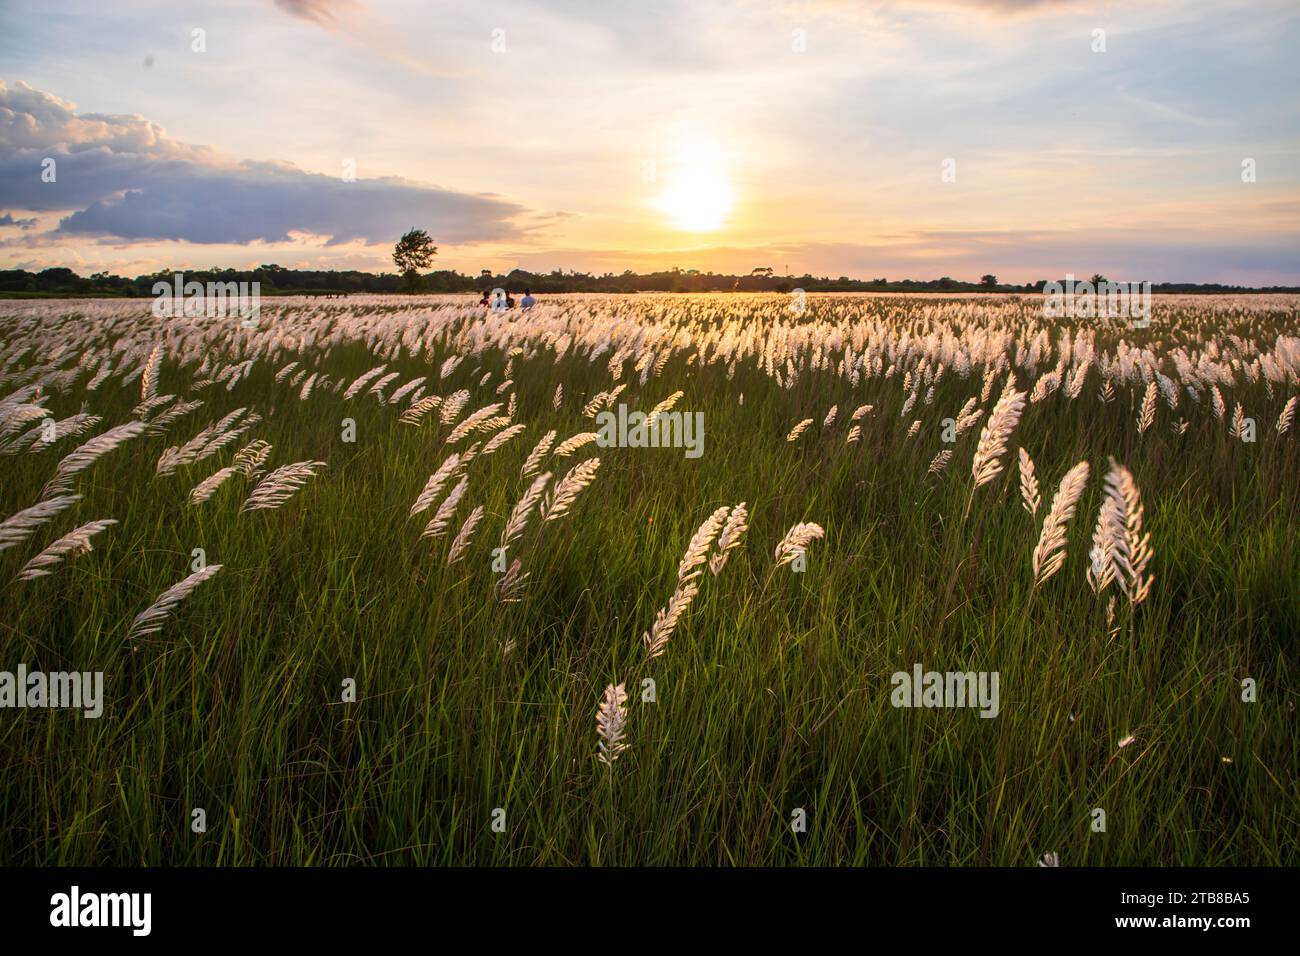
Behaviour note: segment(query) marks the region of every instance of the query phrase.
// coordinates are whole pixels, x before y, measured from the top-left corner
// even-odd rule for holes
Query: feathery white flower
[[[566,514],[581,491],[592,483],[601,464],[600,457],[594,457],[573,467],[554,487],[541,509],[541,515],[544,521],[552,521]]]
[[[732,509],[717,540],[716,550],[709,560],[710,570],[714,576],[718,575],[728,559],[730,552],[739,546],[748,527],[747,522],[748,515],[746,502],[741,502]]]
[[[557,434],[556,430],[551,430],[542,438],[530,453],[521,469],[521,478],[526,478],[535,473],[540,466],[541,462],[549,452]]]
[[[458,483],[449,493],[421,534],[421,537],[438,537],[445,533],[452,518],[466,490],[468,482],[468,476],[463,476]]]
[[[536,477],[529,488],[512,509],[503,531],[501,547],[507,547],[511,541],[522,534],[527,525],[531,511],[541,497],[552,475],[549,471]]]
[[[432,505],[446,483],[461,470],[463,463],[458,453],[452,453],[432,474],[410,510],[409,516],[413,517],[417,514],[426,510]]]
[[[127,441],[141,434],[145,429],[145,423],[137,421],[133,421],[112,428],[89,440],[64,458],[56,468],[55,474],[47,483],[42,493],[45,496],[62,493],[71,489],[73,478],[79,473],[90,467],[97,459],[119,447]]]
[[[932,474],[940,473],[946,468],[952,457],[953,453],[951,449],[945,449],[937,453],[928,466],[927,473]]]
[[[972,473],[975,489],[994,480],[1002,471],[1001,457],[1006,451],[1008,439],[1018,423],[1025,406],[1025,393],[1016,390],[1014,376],[1010,376],[981,433],[978,445],[972,461]]]
[[[468,517],[467,517],[453,541],[446,560],[446,564],[450,565],[460,560],[468,550],[470,543],[478,525],[485,514],[484,506],[480,505],[475,507]]]
[[[731,510],[729,506],[722,506],[714,511],[699,527],[690,540],[685,554],[679,563],[678,572],[678,581],[683,582],[694,579],[702,573],[700,568],[707,561],[710,548],[720,532]]]
[[[288,464],[274,470],[262,479],[240,509],[240,513],[255,510],[264,510],[277,509],[305,485],[307,479],[316,476],[316,469],[326,467],[327,463],[323,461],[303,461]]]
[[[61,562],[66,555],[78,553],[85,553],[92,550],[90,540],[94,535],[119,522],[113,519],[104,519],[87,523],[58,539],[29,561],[17,576],[16,580],[28,580],[52,574],[51,568]]]
[[[595,431],[577,434],[567,439],[558,446],[554,452],[555,457],[566,457],[588,444],[596,441],[599,436]]]
[[[793,562],[797,558],[805,554],[808,546],[812,541],[823,538],[825,533],[823,527],[815,523],[805,522],[800,522],[791,527],[785,536],[777,545],[774,552],[774,557],[777,567]]]
[[[364,373],[356,379],[351,384],[344,393],[343,398],[347,400],[351,399],[363,389],[370,382],[385,371],[387,365],[380,365]]]
[[[1055,574],[1064,563],[1068,524],[1074,513],[1079,499],[1086,486],[1089,473],[1089,463],[1081,460],[1063,478],[1053,499],[1043,525],[1039,540],[1032,554],[1031,560],[1035,586],[1040,585]]]
[[[790,431],[786,437],[786,442],[792,442],[798,439],[807,428],[813,423],[814,419],[810,418],[805,418],[796,424]]]
[[[1041,502],[1038,483],[1035,473],[1034,464],[1025,449],[1022,446],[1019,450],[1019,468],[1020,484],[1023,506],[1031,515],[1035,515]]]
[[[624,738],[627,720],[627,694],[623,683],[616,686],[612,684],[606,687],[596,718],[599,750],[598,760],[610,767],[628,746]]]
[[[1279,435],[1287,433],[1291,427],[1295,417],[1297,406],[1297,402],[1300,396],[1292,396],[1285,405],[1278,419],[1276,428]]]
[[[0,523],[0,552],[27,539],[38,528],[79,500],[83,496],[74,494],[52,497],[17,513]]]
[[[191,492],[189,499],[190,505],[197,505],[205,502],[210,499],[224,482],[239,471],[236,467],[232,465],[220,469],[212,475],[200,482]]]
[[[167,619],[171,617],[177,606],[201,584],[220,571],[223,565],[219,564],[210,564],[195,572],[162,593],[149,608],[137,615],[134,619],[127,635],[127,640],[134,640],[146,635],[159,632]]]

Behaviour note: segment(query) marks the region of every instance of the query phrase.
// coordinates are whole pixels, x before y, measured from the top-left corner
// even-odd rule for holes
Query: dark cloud
[[[130,241],[179,240],[200,243],[280,242],[297,233],[328,237],[330,245],[357,240],[387,244],[413,225],[426,226],[441,242],[460,243],[521,237],[523,231],[512,221],[527,210],[508,201],[390,178],[344,182],[339,178],[306,172],[288,164],[230,160],[210,149],[171,141],[162,129],[140,117],[76,114],[71,104],[21,83],[10,89],[0,82],[0,207],[66,213],[56,232],[71,235],[114,237]],[[43,160],[55,160],[55,182],[42,181]]]
[[[0,227],[15,227],[23,229],[29,229],[34,227],[38,221],[34,218],[22,219],[17,219],[8,213],[0,215]]]

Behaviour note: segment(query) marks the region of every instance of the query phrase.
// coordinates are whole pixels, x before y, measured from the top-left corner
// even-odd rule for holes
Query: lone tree
[[[392,258],[401,273],[408,291],[414,291],[419,285],[419,270],[427,268],[438,250],[425,230],[413,228],[403,235],[395,246]]]
[[[996,276],[992,274],[986,274],[981,277],[981,285],[988,288],[994,288],[999,284]]]

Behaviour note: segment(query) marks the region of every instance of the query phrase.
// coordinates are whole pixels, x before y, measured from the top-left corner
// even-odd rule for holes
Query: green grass
[[[0,710],[0,859],[9,864],[280,865],[402,864],[1031,865],[1051,850],[1067,865],[1293,865],[1300,861],[1296,637],[1300,637],[1297,436],[1273,428],[1294,387],[1240,381],[1223,394],[1258,420],[1258,442],[1236,442],[1205,404],[1158,408],[1156,427],[1137,435],[1138,385],[1103,406],[1095,366],[1079,400],[1058,393],[1027,407],[997,479],[971,496],[970,461],[983,421],[947,447],[938,425],[981,389],[982,375],[946,373],[933,400],[901,418],[903,369],[852,384],[830,364],[781,389],[747,358],[729,380],[725,362],[698,367],[683,348],[643,386],[627,361],[621,400],[644,410],[681,388],[680,409],[705,413],[704,456],[691,461],[678,449],[589,448],[543,467],[557,477],[594,452],[603,467],[564,519],[531,525],[511,551],[530,573],[522,602],[497,604],[490,550],[526,482],[518,469],[542,433],[594,430],[581,406],[611,381],[604,356],[516,357],[512,371],[524,434],[469,467],[470,487],[447,537],[424,541],[409,506],[447,453],[436,411],[418,428],[398,423],[399,408],[319,390],[305,401],[274,373],[292,359],[346,381],[384,361],[359,342],[256,362],[247,380],[196,392],[208,403],[159,437],[136,438],[78,476],[79,504],[0,557],[4,583],[55,537],[98,517],[121,522],[46,579],[0,584],[0,669],[104,670],[108,702],[98,721],[60,710]],[[202,463],[156,478],[158,454],[240,405],[265,416],[250,434],[275,446],[269,466],[321,458],[329,467],[278,511],[237,514],[251,485],[236,476],[202,507],[187,504],[189,489],[228,461],[247,437]],[[1132,614],[1120,598],[1114,635],[1083,576],[1108,455],[1130,467],[1142,491],[1153,549],[1154,591]],[[640,638],[669,597],[690,535],[715,508],[745,500],[752,515],[745,543],[716,578],[709,573],[663,656],[648,662]],[[1296,335],[1294,312],[1161,305],[1151,329],[1127,337],[1156,351],[1237,333],[1268,350],[1277,335]],[[919,662],[928,670],[1000,672],[1001,713],[892,708],[890,674]],[[1028,562],[1050,497],[1068,467],[1086,458],[1093,466],[1061,572],[1035,592]],[[470,388],[469,411],[494,400],[508,356],[491,347],[439,384],[437,365],[454,350],[444,339],[434,354],[388,361],[404,380],[427,374],[438,393]],[[0,457],[0,516],[35,503],[55,464],[85,437],[39,453]],[[116,375],[87,395],[89,372],[45,401],[56,419],[88,405],[110,426],[129,420],[141,387]],[[130,619],[191,570],[193,548],[224,569],[190,596],[159,634],[128,644]],[[629,750],[609,769],[596,761],[595,712],[605,685],[624,681],[630,695]],[[773,569],[772,548],[798,520],[823,524],[804,573]],[[636,315],[683,308],[699,330],[721,319],[733,300],[723,296],[623,304]],[[1034,456],[1045,501],[1035,520],[1020,506],[1014,457],[1021,444]],[[476,503],[488,510],[467,560],[445,567],[449,539]],[[903,327],[934,300],[855,300]],[[186,394],[199,369],[166,359],[158,391]],[[0,315],[0,341],[43,335],[14,308]],[[814,298],[811,319],[842,322],[849,298]],[[860,443],[845,444],[849,413],[867,402]],[[944,474],[926,475],[928,461],[944,446],[956,451]],[[40,350],[17,362],[1,395],[18,387]],[[797,443],[784,436],[803,417],[816,420]],[[1258,703],[1242,703],[1242,678],[1258,682]],[[1112,352],[1121,331],[1101,331],[1097,349]],[[194,807],[206,810],[207,832],[190,831]],[[356,420],[356,443],[341,441],[343,418]],[[357,703],[341,702],[344,679],[356,680]],[[1090,832],[1095,807],[1106,810],[1106,832]],[[791,832],[796,807],[807,811],[807,832]],[[493,808],[505,808],[505,833],[492,831]]]

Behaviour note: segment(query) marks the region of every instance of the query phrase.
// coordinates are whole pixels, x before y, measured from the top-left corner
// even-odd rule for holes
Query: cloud
[[[427,58],[415,55],[406,48],[404,37],[377,15],[367,10],[356,0],[274,0],[275,6],[295,18],[314,25],[357,44],[374,54],[417,72],[431,76],[444,76],[442,72],[434,67]]]
[[[355,14],[359,8],[355,0],[274,0],[276,6],[295,17],[334,30],[340,29],[346,19]]]
[[[305,171],[286,163],[238,161],[205,147],[175,142],[160,127],[139,116],[76,114],[74,105],[21,82],[9,89],[0,81],[0,206],[39,212],[66,212],[55,233],[71,235],[113,237],[130,241],[175,240],[202,243],[282,242],[301,234],[328,237],[329,245],[348,242],[387,243],[415,224],[429,229],[441,243],[467,243],[523,237],[525,231],[513,221],[527,210],[495,196],[469,194],[395,178],[359,179],[353,182]],[[42,181],[42,162],[54,159],[55,181]]]
[[[0,227],[15,227],[23,229],[31,229],[36,225],[37,219],[33,218],[21,219],[17,219],[8,212],[0,216]]]

